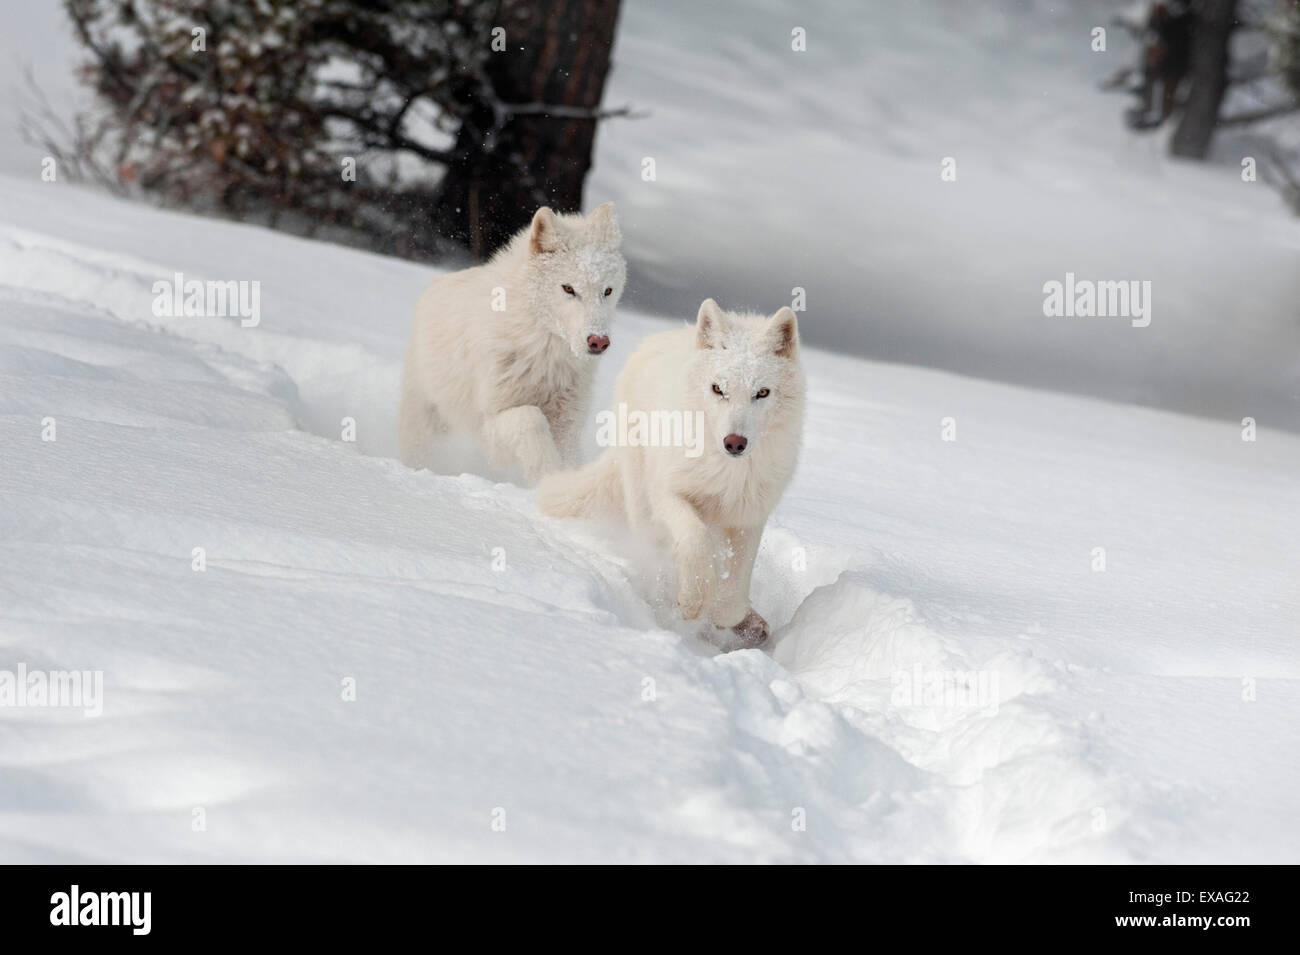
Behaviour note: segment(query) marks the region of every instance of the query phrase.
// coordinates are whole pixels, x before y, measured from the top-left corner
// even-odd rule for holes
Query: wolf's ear
[[[790,307],[782,307],[768,322],[763,334],[766,344],[776,355],[791,359],[795,358],[798,350],[798,338],[797,317]]]
[[[592,211],[587,218],[588,230],[594,244],[605,248],[614,249],[620,245],[622,237],[620,228],[618,224],[613,202],[605,202]]]
[[[530,238],[529,243],[530,250],[533,255],[554,251],[559,247],[560,237],[557,219],[549,206],[542,206],[536,212],[531,222],[529,234]]]
[[[702,303],[697,315],[697,324],[696,347],[701,349],[726,348],[724,338],[727,325],[725,316],[714,299],[709,298]]]

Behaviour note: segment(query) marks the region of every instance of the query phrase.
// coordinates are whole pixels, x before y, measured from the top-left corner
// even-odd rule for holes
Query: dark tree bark
[[[488,256],[528,222],[539,205],[550,205],[557,213],[581,209],[584,180],[590,168],[598,111],[610,62],[620,0],[501,0],[500,25],[506,29],[506,51],[494,53],[485,67],[492,90],[472,86],[462,92],[470,109],[455,141],[454,156],[438,189],[434,218],[438,232],[466,246],[477,259]]]
[[[1182,116],[1171,142],[1171,154],[1184,158],[1204,159],[1208,153],[1228,85],[1229,45],[1236,20],[1237,0],[1199,0],[1194,9],[1196,18],[1191,56],[1191,86]]]

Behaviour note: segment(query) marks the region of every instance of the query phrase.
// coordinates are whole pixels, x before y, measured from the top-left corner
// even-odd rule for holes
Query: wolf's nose
[[[746,450],[747,446],[747,438],[737,434],[730,434],[724,438],[724,447],[727,452],[733,456],[738,456]]]
[[[601,354],[610,346],[610,340],[608,336],[598,335],[590,335],[587,339],[589,351],[594,354]]]

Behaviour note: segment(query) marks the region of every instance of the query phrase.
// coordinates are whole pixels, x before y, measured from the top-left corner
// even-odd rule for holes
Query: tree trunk
[[[1190,70],[1191,85],[1187,101],[1171,143],[1171,154],[1184,158],[1203,159],[1207,156],[1228,84],[1229,44],[1236,20],[1237,0],[1199,0],[1194,9],[1195,21]]]
[[[536,208],[545,204],[560,212],[580,210],[585,177],[590,168],[597,119],[580,114],[599,108],[609,66],[620,0],[502,0],[498,22],[506,31],[506,50],[492,53],[486,68],[498,102],[488,101],[481,90],[468,90],[469,114],[458,132],[454,160],[439,185],[433,221],[441,234],[465,245],[476,259],[488,256],[531,220]],[[562,115],[526,111],[543,105],[567,108]]]

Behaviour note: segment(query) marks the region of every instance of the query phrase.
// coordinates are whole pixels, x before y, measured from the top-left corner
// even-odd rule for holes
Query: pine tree
[[[552,0],[566,29],[583,12],[602,25],[597,34],[547,36],[547,17],[523,16],[511,0],[64,0],[80,42],[91,55],[83,71],[107,113],[84,148],[93,150],[121,185],[161,196],[166,202],[311,232],[325,229],[387,251],[423,257],[438,253],[449,238],[485,255],[502,240],[474,222],[468,203],[456,201],[468,177],[483,192],[536,206],[549,198],[565,209],[579,206],[618,7],[618,0]],[[527,62],[543,76],[581,67],[574,83],[543,82],[541,91],[554,99],[516,103],[514,87],[499,88],[513,61]],[[543,61],[542,48],[566,49],[575,43],[596,44],[594,56]],[[546,170],[557,163],[582,172],[562,191],[549,190]],[[486,130],[483,115],[495,117]]]

